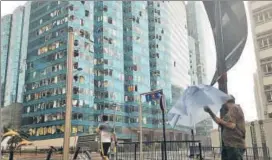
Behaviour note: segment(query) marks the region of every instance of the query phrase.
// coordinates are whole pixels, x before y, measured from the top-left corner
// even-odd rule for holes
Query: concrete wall
[[[249,16],[249,21],[252,32],[255,51],[255,54],[257,66],[257,72],[255,80],[255,92],[256,96],[255,96],[257,104],[258,119],[266,119],[271,118],[268,113],[272,113],[272,104],[269,102],[267,100],[264,89],[264,85],[271,85],[272,81],[271,74],[270,75],[266,75],[263,73],[261,65],[262,65],[261,60],[272,56],[272,48],[260,49],[257,42],[258,37],[259,38],[260,38],[259,34],[267,35],[270,33],[266,31],[268,31],[272,29],[272,21],[270,20],[263,21],[262,23],[255,22],[254,16],[258,16],[260,13],[264,13],[268,11],[271,9],[272,3],[272,1],[251,1],[253,2],[248,2]]]

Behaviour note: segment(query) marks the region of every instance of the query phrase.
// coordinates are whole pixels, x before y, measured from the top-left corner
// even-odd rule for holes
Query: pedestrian
[[[209,113],[213,120],[219,125],[223,127],[222,132],[222,138],[223,144],[224,144],[222,149],[223,153],[221,159],[224,160],[243,160],[243,155],[245,151],[245,123],[244,114],[242,109],[239,105],[235,104],[235,100],[233,96],[224,104],[226,114],[222,115],[222,118],[218,118],[211,110],[208,106],[204,106],[204,110]]]
[[[113,133],[113,127],[111,127],[108,120],[108,116],[107,115],[103,115],[102,118],[102,122],[98,127],[96,130],[100,135],[101,147],[102,147],[101,150],[101,156],[102,156],[104,160],[108,160],[109,158],[109,151],[113,137],[114,136]]]

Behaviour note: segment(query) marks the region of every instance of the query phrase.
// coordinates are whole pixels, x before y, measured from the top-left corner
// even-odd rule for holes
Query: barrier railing
[[[207,160],[221,160],[221,147],[200,146],[202,144],[198,141],[166,141],[167,153],[167,160],[181,160],[193,158]],[[121,160],[140,160],[139,142],[131,142],[129,143],[120,143],[117,148],[116,159]],[[164,143],[160,141],[156,142],[143,142],[143,156],[144,160],[152,159],[153,160],[164,160],[164,152],[163,147]],[[245,149],[244,156],[244,160],[271,160],[270,154],[268,148],[256,147],[249,147]]]
[[[181,160],[189,158],[194,158],[203,159],[202,154],[201,143],[198,141],[167,141],[166,144],[167,156],[167,160]],[[122,143],[118,144],[116,156],[116,159],[121,160],[138,160],[140,159],[139,142],[132,142],[130,143]],[[165,160],[163,158],[165,153],[164,152],[164,142],[156,141],[158,142],[143,142],[143,159],[161,160]]]
[[[271,158],[269,153],[269,149],[268,148],[256,147],[247,147],[245,150],[244,154],[243,156],[244,160],[270,160]],[[204,159],[212,159],[216,160],[221,158],[221,147],[202,147],[202,155]]]
[[[194,158],[198,159],[209,160],[221,160],[221,147],[200,146],[202,144],[198,141],[166,141],[167,155],[167,160],[182,160]],[[16,150],[14,153],[15,159],[22,159],[49,160],[62,160],[62,147],[51,148],[44,148],[42,149],[34,146],[20,150]],[[131,142],[129,143],[122,143],[118,144],[117,148],[117,152],[113,158],[115,160],[140,160],[139,142]],[[164,155],[164,151],[163,147],[164,143],[160,141],[154,142],[143,142],[143,156],[144,160],[163,160]],[[270,156],[269,149],[260,147],[249,147],[245,149],[244,156],[244,160],[272,160]],[[91,159],[98,156],[99,159],[99,155],[92,154],[91,150],[83,150],[85,151],[80,151],[76,159]],[[70,156],[73,160],[77,148],[70,148]],[[7,159],[9,155],[9,150],[2,150],[4,157],[1,158]]]

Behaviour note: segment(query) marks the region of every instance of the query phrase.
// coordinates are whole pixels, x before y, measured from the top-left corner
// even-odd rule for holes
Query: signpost
[[[164,152],[165,160],[167,160],[167,151],[166,142],[166,138],[165,123],[165,114],[166,104],[165,95],[162,94],[160,100],[160,107],[162,112],[163,126],[163,136],[164,140],[163,138],[164,144]]]
[[[159,101],[160,107],[162,111],[163,127],[163,134],[164,142],[163,147],[164,151],[163,158],[165,160],[167,160],[166,141],[165,124],[165,115],[166,103],[165,96],[163,94],[163,90],[161,89],[159,90],[157,90],[140,94],[140,98],[139,115],[139,121],[140,139],[140,160],[143,160],[143,148],[142,144],[143,140],[142,137],[143,133],[142,128],[142,96],[145,96],[146,102],[157,101]]]

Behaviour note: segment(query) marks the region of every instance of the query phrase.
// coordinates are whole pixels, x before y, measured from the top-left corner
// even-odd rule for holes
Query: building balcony
[[[271,28],[272,24],[272,21],[269,21],[258,25],[255,27],[255,31],[256,35],[260,34],[267,31],[271,30],[272,26]]]
[[[261,8],[265,7],[270,4],[271,4],[271,1],[258,1],[260,2],[252,3],[251,4],[251,9],[254,10],[252,11],[257,10]]]
[[[272,75],[268,76],[263,77],[263,84],[266,85],[271,85],[272,83]]]
[[[262,59],[266,58],[271,57],[272,50],[272,46],[271,48],[263,49],[264,50],[259,50],[259,55],[260,59]],[[271,25],[272,27],[272,22]]]

